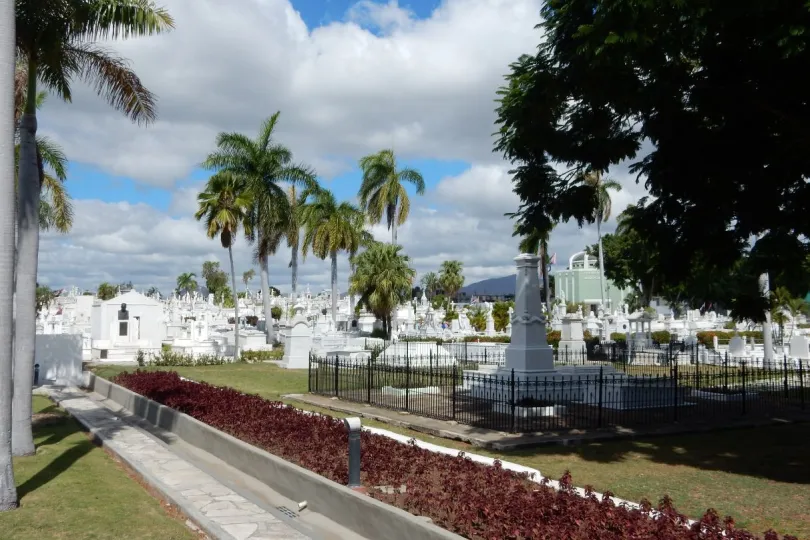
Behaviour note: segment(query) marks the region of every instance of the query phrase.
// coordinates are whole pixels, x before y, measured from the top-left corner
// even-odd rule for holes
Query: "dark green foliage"
[[[521,197],[520,226],[548,231],[558,220],[590,221],[589,200],[577,178],[590,171],[605,172],[626,160],[653,197],[642,201],[629,217],[635,230],[644,234],[648,280],[641,287],[644,299],[656,291],[692,303],[702,300],[724,301],[738,317],[761,319],[766,304],[757,287],[757,276],[768,270],[773,288],[784,284],[796,295],[804,295],[810,287],[806,265],[810,232],[810,183],[810,142],[805,133],[810,111],[804,80],[810,63],[810,9],[805,1],[787,0],[722,2],[718,0],[685,0],[677,2],[653,2],[646,0],[548,0],[542,12],[545,37],[536,54],[523,56],[511,67],[498,109],[499,138],[495,148],[514,163],[515,192]]]

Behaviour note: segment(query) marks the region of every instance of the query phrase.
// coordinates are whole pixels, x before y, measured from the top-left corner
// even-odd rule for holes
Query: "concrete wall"
[[[81,334],[37,334],[35,345],[35,363],[40,364],[40,373],[39,380],[40,384],[46,383],[70,385],[77,385],[82,383],[82,358],[83,354]]]
[[[212,428],[192,418],[89,373],[85,373],[85,385],[91,390],[117,403],[138,416],[161,428],[173,433],[185,441],[221,459],[244,473],[254,477],[294,501],[307,501],[309,508],[369,539],[402,540],[456,540],[462,538],[435,525],[427,518],[416,516],[357,492]]]

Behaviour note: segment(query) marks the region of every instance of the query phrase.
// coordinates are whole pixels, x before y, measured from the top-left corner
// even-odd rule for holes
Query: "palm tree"
[[[450,261],[445,261],[441,264],[439,274],[439,281],[449,301],[454,300],[458,292],[464,284],[463,267],[462,261],[452,260]]]
[[[431,271],[424,274],[421,279],[421,284],[424,292],[429,300],[435,291],[439,286],[439,278],[437,274]]]
[[[357,207],[348,202],[338,203],[331,191],[319,188],[308,193],[311,197],[301,209],[301,220],[304,230],[304,236],[302,244],[302,254],[305,259],[309,250],[317,257],[323,260],[330,256],[331,264],[332,319],[335,326],[337,322],[337,256],[340,251],[357,252],[367,237],[367,233],[364,229],[365,216]]]
[[[291,251],[291,256],[289,266],[291,270],[291,285],[293,301],[294,301],[297,293],[298,261],[298,256],[300,248],[301,213],[306,204],[306,200],[311,190],[306,190],[298,193],[295,185],[290,185],[287,191],[287,196],[289,208],[289,218],[288,229],[286,233],[287,244]]]
[[[216,139],[217,150],[210,154],[202,165],[209,170],[227,171],[232,174],[241,176],[248,187],[253,193],[253,206],[250,213],[251,223],[249,241],[255,243],[254,257],[259,264],[265,321],[272,321],[270,302],[268,257],[273,254],[288,231],[292,215],[282,183],[297,184],[312,186],[316,184],[315,174],[306,166],[293,164],[292,152],[286,147],[274,141],[273,136],[280,115],[278,111],[263,122],[256,140],[239,133],[220,133]],[[273,343],[273,325],[268,323],[267,343]]]
[[[179,275],[176,280],[177,290],[178,294],[183,291],[194,291],[198,289],[198,284],[196,280],[196,274],[192,272],[186,272]]]
[[[380,223],[385,215],[386,223],[392,234],[392,244],[397,244],[397,226],[404,224],[409,214],[410,206],[410,201],[403,182],[414,184],[418,196],[424,194],[425,188],[425,183],[421,174],[414,169],[409,168],[397,169],[397,163],[393,150],[387,149],[364,157],[360,161],[360,167],[363,173],[362,183],[358,195],[361,208],[367,213],[371,224]]]
[[[117,287],[107,282],[103,282],[98,286],[96,295],[100,300],[104,301],[109,300],[113,298],[117,295]]]
[[[0,182],[5,183],[0,200],[0,268],[0,511],[6,511],[17,507],[17,495],[12,463],[12,380],[13,328],[12,323],[14,315],[13,294],[15,247],[15,216],[14,183],[15,157],[13,153],[14,138],[12,129],[5,129],[0,136]],[[14,26],[15,0],[0,0],[0,85],[0,95],[7,96],[14,91],[14,82],[11,76],[11,68],[15,61]],[[0,109],[0,126],[10,126],[14,120],[13,110],[4,102]]]
[[[548,267],[550,263],[550,258],[548,254],[548,243],[550,234],[541,232],[537,229],[532,229],[529,233],[522,238],[519,245],[519,249],[521,253],[537,253],[541,260],[542,283],[547,312],[550,316],[551,310],[551,299],[550,295]],[[514,235],[519,235],[518,228],[516,225]]]
[[[389,336],[392,329],[392,315],[400,304],[408,300],[416,271],[409,265],[410,260],[408,256],[401,253],[401,246],[376,242],[369,246],[366,250],[352,258],[355,269],[351,277],[349,290],[350,294],[359,294],[361,304],[383,321],[383,329]]]
[[[199,208],[194,217],[199,221],[204,221],[207,236],[212,239],[219,235],[222,247],[228,249],[232,283],[232,290],[235,314],[235,334],[234,343],[235,347],[234,358],[239,358],[239,312],[236,283],[236,277],[233,259],[232,248],[240,227],[245,229],[247,235],[251,234],[251,221],[249,216],[254,203],[251,192],[248,188],[242,177],[223,171],[211,177],[206,184],[205,190],[197,196]]]
[[[621,184],[614,180],[602,177],[601,171],[592,171],[584,175],[582,181],[594,190],[594,210],[593,214],[597,225],[600,278],[601,307],[605,309],[605,292],[604,261],[601,230],[601,224],[610,217],[612,208],[610,192],[612,190],[617,192],[621,190]]]
[[[60,2],[45,2],[34,0],[17,0],[15,18],[17,52],[27,65],[26,102],[19,124],[20,158],[19,162],[18,223],[15,291],[17,300],[15,327],[14,381],[12,443],[14,455],[29,455],[35,452],[31,428],[32,406],[32,384],[35,342],[35,304],[39,238],[40,167],[37,152],[37,127],[36,106],[39,81],[65,101],[71,101],[71,83],[76,77],[92,83],[97,93],[135,122],[148,123],[156,119],[155,96],[146,89],[124,59],[112,55],[109,50],[98,45],[93,41],[148,35],[168,30],[173,27],[173,20],[166,11],[147,0],[75,0]]]
[[[242,278],[244,284],[246,288],[246,295],[247,293],[248,289],[248,284],[254,279],[255,275],[255,270],[251,268],[243,273]]]

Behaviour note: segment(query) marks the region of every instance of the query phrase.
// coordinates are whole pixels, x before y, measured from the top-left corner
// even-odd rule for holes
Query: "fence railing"
[[[782,412],[805,410],[810,397],[805,364],[800,361],[765,367],[751,367],[744,361],[723,365],[681,364],[677,362],[650,365],[588,360],[587,355],[571,356],[558,352],[555,360],[578,362],[584,367],[568,375],[563,372],[528,378],[496,364],[482,362],[483,357],[469,355],[468,359],[410,355],[359,360],[349,358],[309,356],[309,392],[443,420],[453,420],[463,424],[501,431],[522,432],[598,428],[612,426],[660,425],[689,420],[698,422],[731,420],[746,415],[771,415]]]

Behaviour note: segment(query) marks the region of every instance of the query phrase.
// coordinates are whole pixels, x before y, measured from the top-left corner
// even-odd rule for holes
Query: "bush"
[[[252,315],[250,316],[245,316],[244,318],[247,325],[255,327],[258,325],[258,316]]]
[[[561,331],[554,330],[547,333],[547,341],[549,345],[556,349],[559,347],[559,343],[561,339]]]
[[[510,343],[511,340],[509,336],[465,336],[463,341],[470,342],[498,343]]]
[[[271,317],[276,320],[280,320],[282,316],[283,312],[283,309],[279,306],[273,306],[271,309]]]
[[[163,349],[159,354],[151,353],[145,357],[145,366],[180,367],[198,366],[209,365],[222,365],[232,362],[227,358],[215,355],[200,355],[196,356],[189,354],[181,353]]]
[[[381,328],[374,328],[371,333],[369,337],[376,338],[377,338],[385,340],[389,339],[387,333]]]
[[[657,331],[651,332],[651,338],[654,343],[660,345],[664,344],[668,344],[671,342],[672,336],[669,331],[664,330],[660,330],[662,331]]]
[[[260,362],[274,360],[280,360],[283,358],[284,350],[283,348],[276,348],[272,350],[242,350],[240,354],[240,361],[250,363]]]
[[[662,539],[671,540],[741,540],[754,538],[750,533],[734,527],[732,519],[722,520],[710,509],[699,523],[690,528],[685,527],[686,519],[674,509],[669,498],[665,496],[658,506],[660,514],[649,516],[650,504],[642,501],[642,511],[615,506],[607,497],[598,500],[590,489],[585,499],[574,492],[568,472],[560,480],[562,487],[559,491],[530,480],[528,476],[504,469],[498,460],[492,467],[477,463],[460,453],[456,456],[441,454],[364,431],[361,435],[362,446],[361,481],[370,496],[415,514],[428,517],[437,525],[467,538],[524,540],[546,538]],[[310,415],[289,406],[227,388],[181,380],[176,372],[137,372],[119,374],[113,381],[131,390],[191,416],[213,427],[343,485],[348,482],[347,434],[342,420],[328,416]],[[383,490],[376,486],[405,486],[404,490]],[[777,534],[768,534],[766,540],[778,540]]]
[[[616,342],[626,342],[626,333],[614,332],[610,334],[610,340]]]

